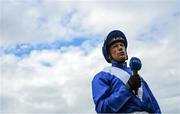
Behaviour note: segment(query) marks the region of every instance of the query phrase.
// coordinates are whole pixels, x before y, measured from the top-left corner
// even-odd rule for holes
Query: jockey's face
[[[111,58],[111,60],[114,60],[120,62],[125,62],[123,61],[127,60],[127,54],[126,49],[124,43],[120,42],[117,42],[111,45],[109,50]]]

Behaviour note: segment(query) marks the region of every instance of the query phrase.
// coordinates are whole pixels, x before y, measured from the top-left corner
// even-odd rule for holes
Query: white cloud
[[[154,94],[159,102],[161,108],[163,112],[170,113],[180,112],[179,107],[180,106],[174,105],[180,101],[179,97],[180,95],[180,94],[178,90],[180,89],[180,83],[179,85],[180,78],[178,77],[180,73],[178,70],[180,67],[180,50],[178,35],[179,37],[179,32],[176,32],[180,29],[177,26],[179,23],[179,17],[174,17],[172,18],[164,19],[156,26],[157,28],[155,32],[150,31],[145,34],[143,40],[131,40],[130,47],[128,47],[132,50],[129,50],[131,56],[135,55],[141,58],[143,63],[143,66],[141,71],[140,71],[143,77],[149,84]],[[177,27],[177,29],[173,29],[176,28]]]
[[[174,1],[170,2],[166,1],[160,1],[154,2],[146,1],[142,2],[138,1],[136,2],[114,1],[110,2],[106,1],[105,2],[99,1],[100,2],[90,1],[60,1],[56,0],[50,1],[51,0],[39,1],[18,1],[2,0],[2,7],[1,28],[1,45],[6,46],[6,45],[15,44],[19,42],[32,42],[53,41],[57,39],[66,39],[68,40],[80,36],[86,36],[100,34],[102,37],[106,33],[111,29],[121,29],[125,31],[131,37],[140,32],[149,24],[153,23],[158,20],[163,19],[160,17],[166,16],[175,12],[178,11],[178,1]]]
[[[2,112],[65,112],[94,112],[94,107],[91,95],[91,81],[95,73],[105,64],[101,54],[101,50],[99,46],[96,48],[91,48],[91,53],[86,53],[83,51],[83,47],[86,46],[86,42],[82,47],[70,47],[66,49],[61,50],[49,51],[34,51],[27,57],[23,59],[19,59],[18,57],[10,55],[4,55],[0,57],[1,61],[1,76],[2,82],[1,87],[2,91],[1,95],[3,108]],[[50,66],[44,66],[41,62],[46,62],[52,65]]]
[[[91,81],[94,75],[99,71],[105,66],[108,66],[102,55],[101,48],[101,44],[91,47],[91,42],[88,41],[83,43],[80,47],[76,47],[72,46],[61,48],[60,50],[56,50],[32,51],[28,58],[21,59],[12,55],[5,55],[1,56],[1,70],[2,88],[3,92],[0,97],[3,99],[3,104],[4,112],[11,110],[11,112],[80,112],[94,112],[94,105],[92,100],[91,91]],[[163,112],[179,112],[179,109],[177,105],[179,97],[179,93],[177,90],[179,87],[179,74],[178,70],[179,60],[178,46],[176,41],[176,37],[172,37],[174,35],[169,34],[160,42],[155,43],[141,42],[137,42],[140,46],[132,46],[129,50],[129,56],[137,56],[141,57],[143,65],[142,69],[140,72],[145,80],[147,81],[154,94],[159,102]],[[51,66],[47,66],[42,63],[49,63]],[[170,35],[172,39],[168,40]],[[169,102],[167,101],[172,100]]]
[[[111,29],[122,29],[125,33],[129,42],[128,53],[129,51],[129,58],[132,56],[137,56],[141,58],[143,63],[143,66],[140,72],[151,88],[159,103],[163,112],[180,112],[178,105],[180,95],[178,91],[180,87],[179,82],[180,81],[178,68],[180,68],[180,51],[178,35],[179,37],[179,11],[178,6],[179,1],[159,1],[155,2],[145,1],[130,2],[120,1],[105,2],[85,1],[69,2],[55,0],[31,1],[7,1],[1,1],[3,9],[1,19],[1,32],[0,36],[2,48],[9,48],[8,45],[25,42],[34,44],[38,42],[50,41],[52,42],[57,39],[63,40],[72,39],[78,36],[88,36],[89,39],[84,41],[82,45],[77,47],[73,46],[63,47],[58,50],[46,50],[40,51],[36,50],[32,51],[28,56],[22,59],[11,54],[4,54],[0,55],[1,93],[1,98],[3,106],[1,111],[8,112],[63,112],[94,112],[94,106],[91,94],[91,81],[94,75],[104,67],[107,65],[102,55],[101,48],[102,44],[97,45],[97,42],[92,43],[94,36],[98,37],[102,40]]]

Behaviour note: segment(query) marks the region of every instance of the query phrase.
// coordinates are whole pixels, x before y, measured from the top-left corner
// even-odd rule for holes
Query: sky
[[[120,30],[124,32],[128,41],[128,53],[129,59],[134,56],[140,58],[142,62],[142,67],[139,73],[146,81],[151,89],[159,104],[163,113],[180,113],[180,106],[178,105],[180,101],[180,70],[180,43],[179,39],[180,35],[180,1],[178,0],[115,0],[107,1],[109,0],[0,0],[0,113],[77,113],[95,113],[93,99],[92,100],[91,82],[95,74],[99,72],[105,67],[110,65],[105,60],[101,51],[104,39],[111,30]]]

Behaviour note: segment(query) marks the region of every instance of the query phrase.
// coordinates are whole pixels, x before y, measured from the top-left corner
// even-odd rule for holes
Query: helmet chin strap
[[[127,58],[125,58],[125,59],[120,61],[116,60],[115,60],[111,57],[108,58],[111,60],[111,64],[113,60],[114,61],[121,64],[126,63]]]

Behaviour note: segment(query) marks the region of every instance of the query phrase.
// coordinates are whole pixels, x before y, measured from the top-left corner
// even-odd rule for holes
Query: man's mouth
[[[124,52],[120,52],[117,54],[121,55],[124,55]]]

